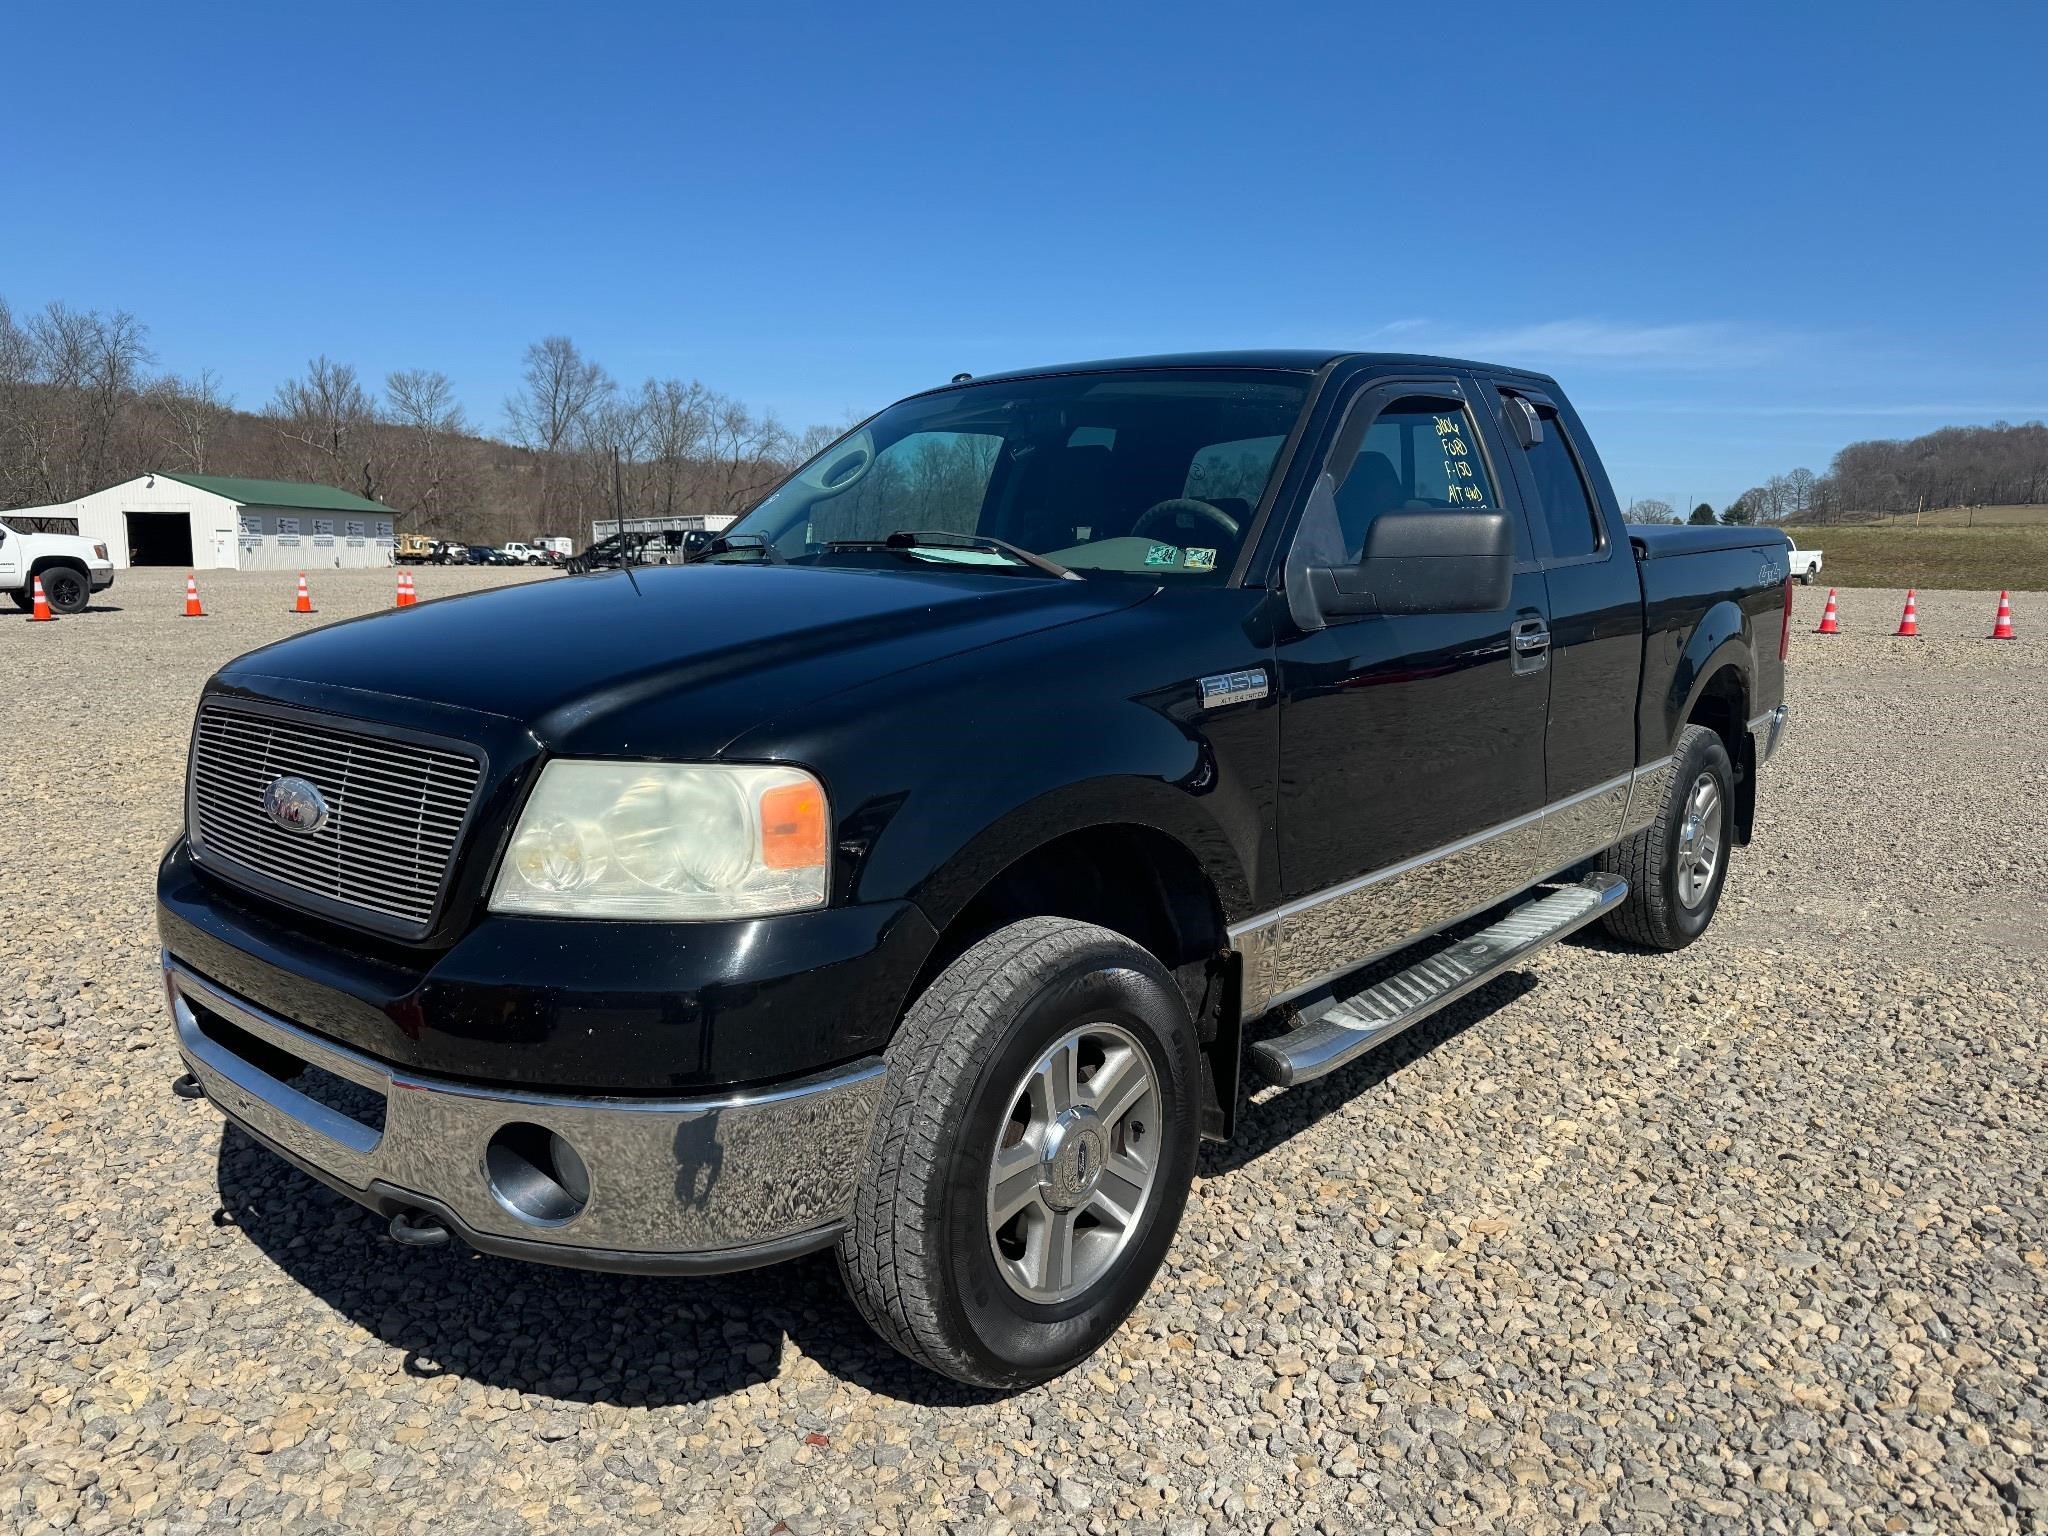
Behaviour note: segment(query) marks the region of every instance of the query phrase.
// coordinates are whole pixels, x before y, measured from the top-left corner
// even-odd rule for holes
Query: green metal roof
[[[209,492],[246,505],[270,506],[322,510],[363,511],[396,515],[393,509],[382,503],[347,491],[313,483],[174,473],[155,471],[159,476]]]

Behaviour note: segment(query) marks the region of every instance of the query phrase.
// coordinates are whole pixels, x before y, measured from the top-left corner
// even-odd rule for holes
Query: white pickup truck
[[[502,552],[518,562],[530,566],[549,564],[549,557],[545,549],[519,541],[512,541],[502,546]]]
[[[1795,547],[1789,552],[1789,573],[1803,584],[1811,586],[1823,568],[1823,552],[1819,549],[1802,549]]]
[[[105,545],[73,535],[20,532],[0,521],[0,591],[8,594],[19,609],[32,608],[34,580],[40,576],[50,608],[58,614],[82,613],[94,593],[107,589],[114,581],[114,568]]]

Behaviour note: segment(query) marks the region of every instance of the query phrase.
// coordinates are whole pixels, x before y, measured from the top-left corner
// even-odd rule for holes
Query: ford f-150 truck
[[[239,658],[205,687],[191,738],[185,825],[157,880],[165,984],[187,1073],[178,1083],[295,1165],[387,1218],[392,1237],[572,1266],[677,1275],[745,1268],[832,1246],[859,1311],[892,1344],[937,1371],[991,1386],[1044,1379],[1088,1356],[1144,1294],[1175,1236],[1201,1140],[1232,1137],[1253,1079],[1291,1085],[1329,1072],[1590,921],[1648,949],[1678,949],[1708,928],[1780,732],[1790,589],[1784,536],[1753,528],[1629,528],[1578,417],[1550,378],[1446,358],[1261,351],[1094,363],[955,382],[884,409],[785,480],[697,564],[492,591],[327,627]]]
[[[0,521],[0,587],[21,610],[31,609],[35,582],[40,578],[49,606],[58,614],[78,614],[86,610],[92,594],[112,587],[115,569],[105,545],[75,535],[22,532]]]

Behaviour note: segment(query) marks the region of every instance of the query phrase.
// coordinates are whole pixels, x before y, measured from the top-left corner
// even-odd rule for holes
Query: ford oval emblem
[[[328,823],[329,807],[317,788],[307,780],[294,776],[285,776],[273,780],[264,791],[264,807],[271,820],[284,830],[300,833],[315,833]]]

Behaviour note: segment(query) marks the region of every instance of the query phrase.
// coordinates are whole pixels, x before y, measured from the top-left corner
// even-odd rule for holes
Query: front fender
[[[1269,698],[1204,709],[1198,679],[1248,664],[1244,629],[1200,608],[1181,614],[1165,603],[1147,605],[938,661],[811,704],[731,745],[728,756],[806,763],[824,776],[838,822],[836,900],[912,899],[940,930],[1002,869],[1054,838],[1093,827],[1125,823],[1165,834],[1186,849],[1212,885],[1226,920],[1252,910],[1271,851],[1272,798],[1278,739],[1276,702]],[[1194,594],[1199,602],[1250,605],[1258,594]]]

